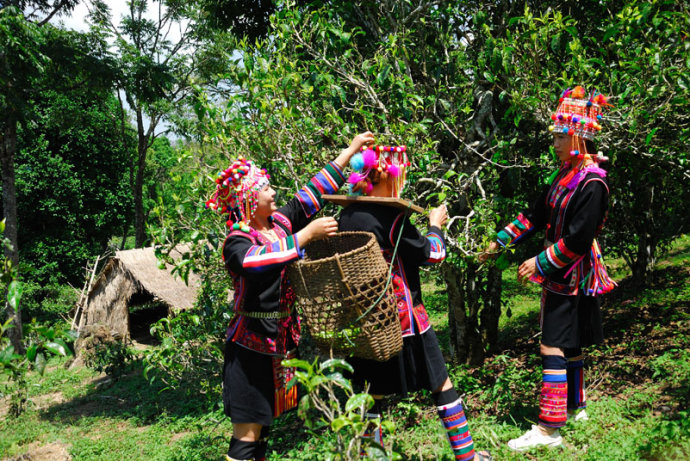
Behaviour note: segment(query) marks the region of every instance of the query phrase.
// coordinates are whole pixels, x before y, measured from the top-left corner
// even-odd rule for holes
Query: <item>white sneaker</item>
[[[574,412],[568,411],[567,415],[567,419],[576,422],[584,421],[588,421],[589,419],[585,409],[582,409],[582,410]]]
[[[532,425],[532,429],[524,434],[520,437],[509,441],[508,445],[512,450],[522,452],[538,446],[546,446],[553,447],[562,445],[562,437],[557,429],[550,435],[544,435],[539,427],[535,425]]]

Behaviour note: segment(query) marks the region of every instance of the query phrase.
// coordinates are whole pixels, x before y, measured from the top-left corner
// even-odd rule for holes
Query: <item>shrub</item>
[[[105,326],[99,325],[87,327],[78,342],[78,348],[86,366],[99,372],[103,372],[116,380],[130,370],[134,356],[125,341],[119,341],[112,336]]]
[[[67,315],[76,304],[79,294],[74,288],[66,284],[60,284],[54,283],[43,285],[33,282],[23,282],[22,309],[22,313],[24,320],[35,319],[40,322],[47,321],[55,321]]]

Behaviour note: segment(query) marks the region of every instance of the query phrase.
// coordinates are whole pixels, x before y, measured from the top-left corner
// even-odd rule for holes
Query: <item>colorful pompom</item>
[[[374,167],[378,164],[378,160],[375,152],[371,149],[367,149],[362,155],[365,168],[370,168]]]
[[[572,91],[571,93],[571,97],[577,99],[581,99],[585,97],[585,89],[581,86],[576,86]]]
[[[357,171],[361,171],[364,167],[365,164],[362,153],[358,153],[354,155],[353,155],[350,160],[350,165],[353,170]]]
[[[350,175],[348,179],[348,183],[352,184],[356,184],[364,179],[367,176],[360,173],[355,172]]]
[[[607,103],[607,99],[603,94],[599,94],[594,98],[594,102],[600,105],[606,105]]]

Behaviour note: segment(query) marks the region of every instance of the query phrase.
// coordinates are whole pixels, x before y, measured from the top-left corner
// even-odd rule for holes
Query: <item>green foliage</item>
[[[102,372],[115,379],[118,379],[131,370],[132,361],[136,358],[125,341],[116,341],[109,342],[101,342],[91,345],[87,345],[82,357],[86,366],[100,373]]]
[[[132,138],[131,132],[122,133],[119,121],[111,115],[119,111],[117,100],[109,91],[89,91],[79,88],[71,91],[44,91],[34,99],[34,123],[19,131],[19,151],[17,156],[18,218],[22,230],[19,237],[20,255],[25,266],[23,273],[37,284],[52,284],[69,282],[79,287],[83,282],[83,268],[86,262],[103,252],[111,236],[122,229],[125,222],[130,219],[132,198],[128,183],[128,172],[123,166],[129,163],[130,156],[121,137]]]
[[[52,356],[64,356],[73,355],[71,344],[75,341],[75,334],[64,326],[51,326],[34,322],[24,325],[26,336],[24,345],[26,350],[25,355],[16,354],[14,348],[4,336],[5,331],[10,327],[12,319],[8,319],[0,328],[0,375],[4,375],[8,379],[0,389],[0,395],[10,395],[9,414],[16,417],[25,411],[29,402],[27,375],[30,370],[34,370],[42,376],[45,371],[48,359]]]
[[[0,125],[3,129],[25,117],[27,106],[27,92],[31,89],[32,79],[44,71],[44,67],[47,63],[47,58],[39,48],[46,42],[40,28],[25,19],[21,10],[13,6],[7,6],[0,9],[0,84],[3,90],[0,94],[0,111],[3,115],[0,119]]]
[[[23,287],[22,304],[22,314],[25,321],[35,319],[40,322],[48,321],[55,322],[67,316],[69,312],[73,309],[77,301],[78,293],[73,287],[65,284],[48,284],[44,285],[30,281],[26,281],[21,283]]]
[[[378,460],[401,459],[398,454],[388,452],[373,440],[361,437],[367,430],[380,425],[390,432],[395,427],[386,421],[368,420],[365,415],[368,409],[374,405],[374,399],[368,393],[355,393],[349,380],[343,376],[343,372],[353,373],[353,368],[343,359],[332,359],[319,363],[317,358],[311,363],[298,359],[283,360],[284,366],[296,368],[295,376],[289,384],[289,387],[299,384],[304,388],[305,394],[300,401],[298,413],[305,423],[306,427],[313,431],[322,428],[328,428],[335,433],[335,442],[331,444],[324,438],[325,450],[321,452],[324,460],[359,460],[361,451],[366,451],[368,458]]]
[[[682,406],[686,407],[690,402],[690,351],[686,350],[672,349],[653,360],[650,364],[653,373],[652,378],[659,380],[667,387],[666,391],[670,393],[676,398],[680,400]]]
[[[217,403],[220,392],[220,366],[222,362],[222,341],[219,335],[213,336],[208,334],[210,318],[195,312],[183,312],[174,317],[161,319],[152,328],[152,333],[162,341],[157,348],[146,351],[144,355],[144,376],[152,383],[161,380],[169,390],[182,390],[188,395],[202,400],[210,407]]]

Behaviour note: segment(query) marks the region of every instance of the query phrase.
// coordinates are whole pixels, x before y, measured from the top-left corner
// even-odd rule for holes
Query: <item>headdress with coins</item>
[[[350,161],[350,165],[354,172],[349,176],[348,181],[350,185],[350,193],[354,193],[358,190],[367,195],[372,192],[373,186],[370,177],[371,172],[376,171],[385,178],[389,177],[393,178],[393,194],[395,198],[399,197],[405,185],[407,168],[410,164],[406,153],[407,149],[406,146],[394,146],[375,145],[371,146],[362,146],[359,153],[355,154]]]
[[[234,230],[239,230],[249,233],[251,229],[249,224],[257,208],[259,191],[268,184],[270,177],[265,169],[260,169],[252,162],[243,157],[239,158],[227,168],[219,173],[215,181],[217,185],[214,194],[206,203],[206,207],[223,214],[230,214],[226,225]]]

